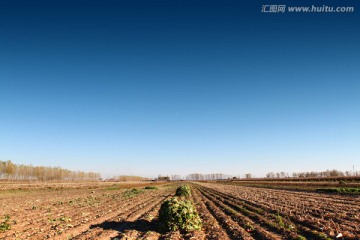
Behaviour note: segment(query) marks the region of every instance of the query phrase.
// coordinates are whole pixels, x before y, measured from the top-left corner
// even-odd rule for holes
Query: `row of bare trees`
[[[296,173],[296,172],[289,175],[289,173],[281,172],[276,172],[278,173],[271,172],[266,174],[266,178],[287,178],[291,177],[296,178],[307,178],[336,177],[343,177],[360,176],[360,172],[358,171],[347,171],[343,172],[338,170],[333,169],[335,170],[329,170],[318,172],[313,171],[309,172],[300,172]]]
[[[21,181],[22,180],[56,181],[78,181],[99,180],[101,177],[99,173],[78,171],[73,171],[59,167],[52,167],[38,166],[19,164],[15,164],[9,160],[7,161],[0,161],[0,179],[17,180]]]
[[[186,175],[185,179],[188,180],[196,180],[194,181],[201,180],[220,180],[232,178],[232,176],[230,175],[220,173],[204,174],[197,173],[193,173],[193,174]]]
[[[271,172],[267,173],[265,178],[275,179],[278,178],[320,178],[325,177],[323,178],[330,177],[360,177],[360,171],[347,171],[343,172],[335,169],[333,170],[329,170],[317,172],[313,171],[309,172],[296,172],[291,174],[284,172],[275,172],[277,173]],[[170,180],[192,180],[196,181],[200,180],[213,180],[236,179],[252,179],[253,177],[252,173],[247,173],[240,177],[240,175],[236,176],[229,175],[220,173],[204,174],[198,173],[194,173],[185,176],[185,177],[178,175],[170,175]]]

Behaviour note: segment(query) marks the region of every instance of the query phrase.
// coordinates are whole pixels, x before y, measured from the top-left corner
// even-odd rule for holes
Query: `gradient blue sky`
[[[283,171],[287,172],[330,169],[351,170],[353,165],[360,171],[360,13],[266,14],[260,12],[262,4],[290,4],[295,6],[320,5],[360,7],[359,1],[254,1],[135,0],[111,1],[27,1],[7,0],[0,3],[0,160],[10,159],[17,163],[63,167],[69,169],[101,172],[105,177],[121,174],[144,175],[202,173],[218,172],[239,175],[250,172],[259,177],[270,171]]]

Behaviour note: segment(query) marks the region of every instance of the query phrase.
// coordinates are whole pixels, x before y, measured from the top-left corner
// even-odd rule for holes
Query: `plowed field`
[[[0,193],[0,218],[8,214],[10,218],[11,229],[0,233],[0,239],[222,239],[356,239],[360,239],[360,199],[358,195],[341,195],[283,190],[224,185],[212,183],[191,183],[193,201],[203,222],[203,230],[185,234],[180,232],[162,233],[158,230],[157,214],[161,204],[164,200],[173,196],[179,183],[157,185],[158,190],[145,190],[143,185],[126,187],[131,188],[135,187],[141,191],[134,194],[126,194],[124,187],[108,186],[91,189],[86,187],[50,190],[39,188],[23,191],[4,191]]]
[[[345,196],[325,194],[269,189],[203,183],[193,187],[194,195],[200,199],[197,202],[203,201],[204,212],[226,231],[229,238],[250,239],[360,239],[360,198],[357,196]]]

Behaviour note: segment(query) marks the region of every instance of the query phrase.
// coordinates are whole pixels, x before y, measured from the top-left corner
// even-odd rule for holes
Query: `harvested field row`
[[[303,198],[299,198],[297,192],[292,195],[290,191],[286,191],[234,186],[226,186],[218,184],[206,184],[202,183],[197,187],[202,194],[230,216],[235,215],[240,213],[270,232],[280,234],[283,238],[290,239],[302,236],[313,239],[335,238],[337,236],[342,236],[346,239],[359,239],[360,235],[360,224],[358,214],[359,205],[351,204],[358,199],[352,197],[338,196],[338,200],[344,201],[340,204],[334,204],[334,201],[325,198],[324,201],[319,201],[312,198],[313,194]],[[344,203],[348,197],[350,201],[346,204]],[[342,210],[342,214],[338,213]]]
[[[125,211],[129,211],[132,206],[142,206],[142,204],[159,200],[170,194],[174,188],[164,186],[157,190],[144,190],[136,196],[124,197],[124,189],[93,191],[83,190],[65,191],[61,197],[58,193],[54,196],[50,196],[45,192],[41,191],[26,198],[12,194],[11,201],[8,195],[0,200],[0,204],[5,206],[5,211],[1,214],[6,214],[10,216],[11,229],[0,233],[0,238],[13,239],[53,239],[62,236],[58,239],[63,239],[72,234],[77,234],[86,230],[92,225],[100,223]],[[36,203],[33,208],[29,207]]]
[[[179,231],[166,233],[159,231],[158,214],[160,207],[164,200],[175,194],[175,189],[179,184],[169,184],[171,185],[158,186],[158,189],[143,190],[135,191],[122,189],[89,191],[88,189],[83,189],[63,191],[54,191],[55,195],[49,196],[47,191],[37,190],[26,199],[14,193],[9,195],[7,194],[0,200],[0,204],[6,205],[6,214],[11,215],[11,220],[16,222],[11,222],[11,229],[5,231],[0,233],[0,239],[96,239],[181,239],[204,239],[205,232],[201,231],[189,233],[180,233]],[[31,209],[31,207],[35,202],[37,207]],[[10,197],[11,196],[12,201],[8,201]]]
[[[276,190],[275,194],[273,190],[269,190],[266,196],[266,190],[261,191],[257,190],[258,194],[254,194],[255,191],[248,191],[250,193],[245,195],[246,197],[238,195],[234,196],[256,206],[256,202],[260,206],[266,205],[269,210],[274,210],[277,212],[284,212],[289,215],[301,215],[324,219],[342,223],[348,222],[359,218],[360,207],[358,203],[359,201],[357,197],[351,196],[334,196],[330,199],[326,194],[317,194],[315,198],[313,193],[311,193],[307,196],[302,196],[300,199],[297,193],[292,194],[292,192]],[[239,189],[242,195],[246,191],[246,187],[245,189]],[[321,195],[326,195],[320,202]],[[336,201],[342,201],[341,205]],[[248,201],[250,199],[253,201]]]
[[[203,197],[197,190],[193,190],[193,200],[196,204],[196,207],[203,222],[203,227],[206,233],[206,239],[222,239],[227,240],[232,238],[230,237],[237,234],[230,225],[229,226],[227,216],[222,215],[222,216],[215,215],[214,211],[208,210],[206,203],[208,202]]]
[[[230,181],[218,181],[218,183],[223,184],[235,185],[239,186],[258,187],[268,188],[273,189],[296,190],[309,191],[313,191],[317,188],[322,188],[345,187],[360,187],[360,177],[355,180],[348,180],[344,181],[340,179],[336,181],[323,181],[319,180],[305,181],[296,181],[292,180],[284,181],[275,181],[270,179],[264,180],[266,181],[260,180],[248,180],[240,181],[242,180]]]
[[[351,202],[355,204],[359,204],[359,196],[353,195],[354,196],[348,195],[343,195],[327,194],[329,195],[323,194],[318,194],[318,192],[310,191],[299,191],[296,189],[282,189],[272,188],[262,187],[256,186],[256,187],[240,185],[232,182],[219,182],[219,185],[226,185],[242,187],[249,187],[263,189],[267,189],[267,193],[280,191],[279,193],[284,195],[285,199],[286,198],[285,194],[288,192],[293,196],[297,195],[297,196],[301,198],[305,197],[312,196],[312,200],[316,200],[314,201],[326,199],[335,203],[342,203],[347,204]],[[322,186],[320,185],[315,185],[315,189],[319,188]],[[272,182],[267,182],[268,184],[272,184]],[[273,185],[269,185],[272,186],[273,188]]]
[[[250,234],[253,239],[282,239],[282,237],[286,237],[286,235],[282,236],[282,235],[276,232],[272,232],[273,228],[271,226],[269,229],[270,223],[266,226],[261,225],[260,223],[264,223],[263,219],[258,219],[262,217],[257,216],[259,215],[254,215],[249,212],[245,213],[236,210],[239,210],[233,205],[231,205],[227,202],[224,203],[221,198],[216,198],[207,193],[204,188],[199,191],[208,201],[207,205],[209,206],[209,209],[215,209],[222,212],[220,214],[228,216],[233,221],[235,226],[238,225],[241,229],[238,234],[234,235],[243,239],[250,239],[248,235]],[[244,234],[245,231],[249,234]]]
[[[90,229],[78,235],[72,237],[72,239],[108,239],[116,237],[120,232],[124,232],[126,230],[133,229],[138,224],[136,221],[147,216],[153,209],[158,209],[162,201],[167,198],[173,193],[162,196],[158,196],[155,198],[149,198],[145,200],[143,198],[140,202],[134,202],[130,205],[125,208],[122,208],[123,211],[115,216],[107,219],[98,224],[94,224],[90,226]]]
[[[254,232],[262,231],[267,231],[267,235],[261,234],[257,234],[256,239],[300,239],[304,236],[299,235],[295,230],[295,224],[291,223],[288,219],[284,219],[280,216],[275,214],[269,214],[261,209],[249,206],[245,207],[243,203],[239,203],[235,201],[232,201],[221,196],[216,194],[212,194],[204,193],[206,195],[223,208],[228,215],[233,216],[233,215],[238,217],[239,221],[244,222],[245,219],[251,219],[246,221],[245,227],[251,231],[255,230]],[[320,239],[317,237],[321,234],[319,233],[306,230],[301,232],[306,236],[310,237],[313,239]],[[277,236],[272,233],[278,234]]]
[[[173,183],[166,185],[158,186],[158,189],[146,190],[144,188],[132,189],[106,188],[93,190],[87,188],[50,191],[37,189],[30,193],[24,199],[23,194],[15,193],[0,195],[0,205],[4,207],[4,214],[10,214],[11,229],[0,232],[0,239],[95,239],[200,239],[219,239],[223,240],[238,239],[268,239],[272,240],[289,239],[299,240],[306,239],[347,239],[351,240],[360,239],[359,198],[355,196],[351,196],[301,192],[226,185],[215,183],[191,183],[191,193],[179,198],[191,199],[202,221],[202,229],[188,233],[176,231],[166,233],[160,230],[159,217],[158,213],[162,203],[174,195],[179,184]]]

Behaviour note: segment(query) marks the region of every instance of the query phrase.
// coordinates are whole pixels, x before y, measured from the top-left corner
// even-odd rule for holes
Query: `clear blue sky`
[[[62,167],[74,170],[96,171],[108,176],[123,174],[144,175],[202,173],[218,172],[239,175],[250,172],[257,177],[271,171],[283,171],[287,172],[334,169],[345,170],[360,169],[360,12],[336,14],[327,13],[317,14],[265,14],[260,12],[263,1],[183,1],[148,0],[100,1],[27,1],[7,0],[0,3],[0,159],[19,163]],[[297,5],[322,4],[360,7],[358,1],[292,1],[283,3]]]

